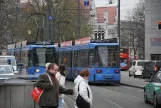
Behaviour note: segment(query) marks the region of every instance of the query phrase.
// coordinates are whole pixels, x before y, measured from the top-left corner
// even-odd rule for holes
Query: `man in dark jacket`
[[[45,74],[40,75],[36,83],[36,87],[40,88],[44,90],[39,100],[39,103],[38,103],[41,108],[56,108],[58,107],[59,93],[64,94],[73,95],[73,90],[71,89],[66,89],[59,85],[59,83],[56,78],[55,75],[56,74],[58,70],[58,66],[55,64],[51,63],[48,68],[48,69]],[[51,78],[52,82],[50,80]],[[48,76],[49,74],[49,78]]]

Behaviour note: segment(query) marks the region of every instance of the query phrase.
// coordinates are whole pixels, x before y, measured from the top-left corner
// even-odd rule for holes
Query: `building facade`
[[[161,21],[161,0],[145,0],[146,5],[145,6],[145,59],[156,60],[161,60],[161,30],[158,30],[158,26],[157,25],[158,21]]]
[[[117,36],[117,25],[116,20],[117,22],[116,18],[117,20],[117,7],[115,6],[110,6],[106,7],[98,7],[96,8],[97,14],[97,20],[98,18],[96,26],[96,31],[104,31],[105,33],[105,39],[112,38],[116,38]]]

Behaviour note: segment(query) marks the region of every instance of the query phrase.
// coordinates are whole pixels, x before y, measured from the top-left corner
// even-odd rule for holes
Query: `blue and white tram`
[[[65,64],[66,66],[67,79],[72,80],[76,79],[75,78],[79,73],[82,69],[86,69],[90,72],[89,81],[89,82],[96,83],[120,83],[120,76],[119,57],[119,43],[118,45],[117,41],[111,40],[90,41],[80,39],[82,40],[76,40],[75,43],[76,45],[71,45],[67,46],[57,47],[57,49],[59,56],[59,64]],[[78,43],[84,43],[82,44],[77,44]],[[80,42],[83,41],[85,42]],[[90,43],[85,43],[88,42]]]

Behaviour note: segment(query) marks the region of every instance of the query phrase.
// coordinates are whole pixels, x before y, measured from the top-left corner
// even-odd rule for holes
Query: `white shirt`
[[[65,87],[65,76],[61,75],[60,72],[57,72],[56,75],[57,80],[59,81],[59,85],[62,85],[60,86]],[[63,95],[60,95],[60,97],[63,97]]]

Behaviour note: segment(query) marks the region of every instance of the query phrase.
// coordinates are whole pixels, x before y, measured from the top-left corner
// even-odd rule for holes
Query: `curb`
[[[136,88],[143,89],[145,88],[143,87],[137,86],[128,84],[122,83],[119,84],[122,85],[123,85]]]

